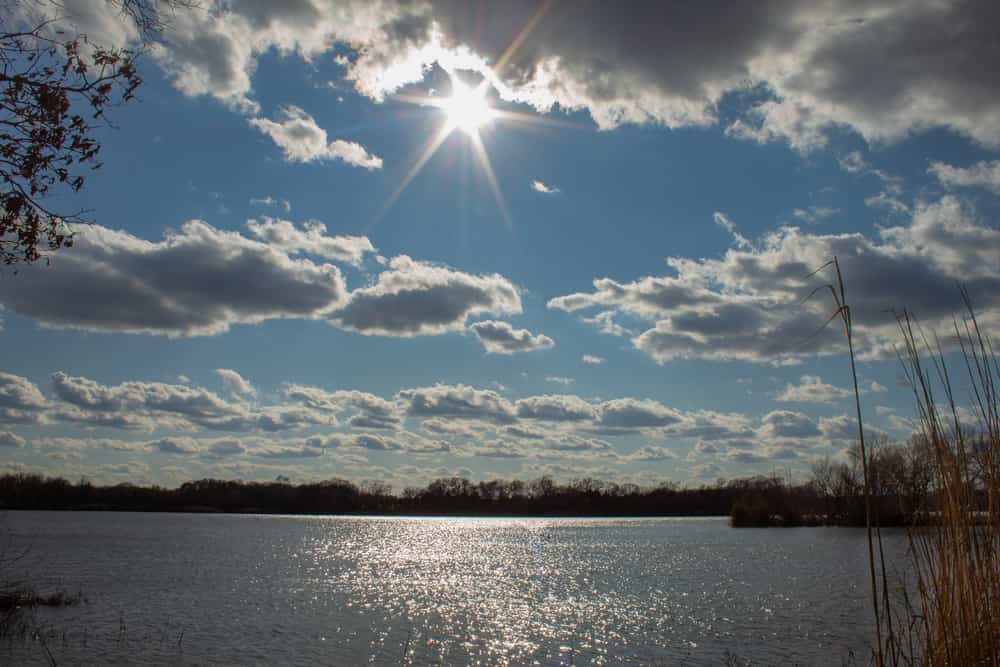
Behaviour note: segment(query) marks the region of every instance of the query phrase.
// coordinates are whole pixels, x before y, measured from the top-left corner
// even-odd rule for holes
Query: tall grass
[[[918,618],[923,639],[922,662],[931,665],[1000,665],[1000,456],[1000,364],[988,336],[982,330],[966,293],[962,293],[969,316],[953,326],[968,378],[969,408],[960,406],[939,339],[928,340],[906,311],[899,318],[904,347],[901,353],[903,368],[917,404],[919,434],[932,448],[937,520],[927,528],[911,531],[911,545],[917,572],[919,596]]]
[[[956,393],[941,341],[935,336],[927,337],[907,310],[897,317],[903,342],[899,354],[905,376],[916,402],[918,435],[932,451],[932,503],[922,511],[923,520],[909,530],[910,551],[917,580],[917,595],[892,602],[877,515],[872,512],[874,493],[869,471],[876,453],[866,448],[855,364],[852,322],[839,264],[836,259],[824,266],[834,266],[837,282],[817,289],[829,289],[838,308],[829,321],[839,317],[844,323],[855,395],[866,506],[870,586],[875,622],[875,663],[879,665],[1000,665],[1000,363],[988,335],[981,329],[967,292],[961,291],[968,316],[954,322],[954,336],[968,379],[969,407],[964,407]]]

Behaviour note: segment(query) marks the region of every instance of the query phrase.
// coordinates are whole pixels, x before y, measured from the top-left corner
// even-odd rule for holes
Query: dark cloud
[[[197,442],[190,438],[167,437],[156,440],[149,443],[150,448],[161,453],[176,455],[187,456],[198,454],[201,450]]]
[[[625,398],[606,401],[598,406],[599,417],[598,424],[602,427],[625,429],[660,428],[680,423],[684,417],[677,411],[669,408],[654,400],[644,399]]]
[[[1000,316],[1000,232],[977,220],[975,212],[954,197],[917,205],[907,224],[882,228],[875,239],[859,234],[810,234],[792,226],[772,233],[758,249],[729,249],[721,259],[667,258],[677,276],[644,278],[628,284],[606,279],[594,280],[594,292],[567,295],[549,300],[549,308],[571,311],[599,308],[654,325],[632,339],[633,345],[661,363],[680,357],[792,364],[800,357],[843,352],[846,343],[837,325],[823,326],[836,306],[824,291],[806,301],[813,289],[834,278],[830,272],[808,275],[833,257],[839,257],[855,324],[856,344],[863,358],[890,355],[899,331],[892,310],[909,309],[931,328],[947,324],[961,303],[957,285],[964,284],[983,318],[993,324]]]
[[[476,276],[444,267],[416,261],[406,256],[398,256],[390,261],[388,270],[381,273],[373,286],[352,291],[348,303],[330,319],[336,326],[367,335],[407,336],[430,335],[463,330],[468,317],[485,313],[502,314],[520,314],[522,307],[517,288],[502,276],[496,274]]]
[[[1000,93],[997,89],[993,27],[1000,18],[1000,9],[990,2],[884,0],[869,2],[822,0],[674,3],[636,2],[623,6],[592,0],[556,0],[542,16],[535,0],[514,0],[500,4],[477,1],[381,2],[304,0],[292,3],[213,3],[194,12],[179,12],[156,57],[182,91],[190,95],[212,95],[245,112],[256,113],[251,79],[258,57],[272,49],[311,60],[338,43],[351,45],[355,55],[344,61],[346,75],[360,93],[378,101],[406,84],[422,80],[430,64],[479,70],[491,78],[503,98],[546,109],[585,110],[602,129],[626,123],[655,123],[671,127],[716,125],[720,119],[719,106],[727,95],[752,87],[759,99],[729,130],[729,134],[761,141],[784,139],[802,151],[824,144],[829,128],[850,127],[870,141],[890,141],[927,128],[946,127],[992,147],[1000,144]],[[490,68],[528,24],[533,28],[498,72]]]
[[[344,303],[348,294],[340,270],[329,264],[318,264],[306,259],[293,259],[281,250],[232,232],[220,230],[200,221],[190,221],[158,243],[146,241],[127,233],[92,225],[78,228],[74,247],[53,257],[50,266],[30,266],[0,283],[0,304],[10,311],[33,319],[45,326],[93,331],[158,334],[174,336],[209,335],[226,331],[234,324],[256,323],[275,318],[321,318]]]
[[[526,419],[557,422],[571,422],[588,421],[594,419],[597,413],[593,406],[577,396],[571,395],[543,395],[529,397],[516,401],[517,416]]]
[[[407,411],[409,415],[417,417],[446,417],[454,419],[464,419],[502,424],[513,423],[516,419],[515,407],[507,400],[492,390],[480,390],[462,385],[435,385],[431,387],[405,390],[398,393],[398,397],[407,402]]]
[[[766,441],[770,440],[787,439],[803,440],[820,436],[821,432],[815,421],[803,413],[791,411],[780,410],[768,413],[761,419],[762,425],[759,433],[761,438]]]

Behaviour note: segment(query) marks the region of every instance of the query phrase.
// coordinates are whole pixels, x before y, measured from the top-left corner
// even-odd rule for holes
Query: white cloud
[[[280,207],[288,214],[291,210],[291,203],[286,199],[278,199],[269,195],[259,198],[250,198],[249,203],[253,206]]]
[[[937,161],[931,163],[928,172],[934,174],[943,185],[950,187],[979,187],[987,189],[996,194],[1000,194],[1000,161],[981,161],[966,168],[956,167]]]
[[[530,187],[535,191],[544,194],[556,194],[562,191],[557,187],[548,185],[538,180],[531,180]]]
[[[255,396],[257,392],[251,383],[243,378],[237,371],[229,369],[220,368],[215,370],[216,375],[221,379],[225,387],[234,394],[251,396]]]
[[[600,365],[605,363],[606,359],[602,357],[595,355],[585,354],[581,356],[581,360],[584,364],[593,365]]]
[[[741,248],[752,248],[753,246],[748,239],[738,232],[734,221],[724,213],[717,211],[713,213],[713,219],[717,225],[726,230],[733,238],[735,245]]]
[[[252,118],[248,122],[270,138],[282,149],[285,160],[292,162],[307,162],[336,159],[351,165],[371,170],[382,168],[382,158],[372,155],[360,144],[339,139],[328,142],[326,131],[319,127],[313,118],[302,109],[290,105],[280,108],[280,120],[276,121],[260,118]]]
[[[36,385],[26,378],[10,373],[0,372],[0,423],[27,424],[38,423],[42,421],[44,411],[49,407],[49,403]]]
[[[547,376],[544,381],[557,384],[561,384],[567,386],[574,383],[575,379],[570,377],[558,376]]]
[[[784,391],[775,400],[785,402],[801,402],[830,403],[836,400],[852,396],[853,392],[849,389],[837,387],[823,382],[819,376],[803,375],[798,385],[786,384]]]
[[[840,209],[818,206],[809,206],[804,209],[797,208],[793,210],[793,217],[810,224],[815,224],[840,212]]]
[[[906,214],[910,212],[910,208],[898,198],[885,191],[883,191],[876,195],[868,197],[863,201],[869,208],[882,208],[894,213]]]
[[[366,236],[329,236],[323,223],[314,220],[306,222],[301,228],[286,220],[265,217],[261,220],[247,220],[247,228],[254,237],[290,254],[302,252],[336,261],[345,262],[357,266],[361,264],[365,254],[377,252],[375,248]]]
[[[668,460],[673,460],[677,458],[676,453],[670,449],[662,446],[654,446],[646,445],[624,458],[629,461],[642,462],[656,462]]]
[[[346,412],[353,412],[347,421],[347,425],[353,428],[376,429],[385,429],[390,430],[400,428],[403,422],[403,409],[399,402],[387,400],[372,394],[355,390],[342,390],[331,392],[319,388],[293,384],[286,388],[285,393],[291,400],[301,403],[309,409],[331,414],[340,414]]]
[[[503,354],[509,354],[549,349],[553,348],[556,344],[551,338],[543,334],[533,334],[527,329],[515,329],[507,322],[488,320],[474,323],[469,327],[481,342],[488,353]]]
[[[865,160],[860,151],[854,150],[838,158],[838,164],[843,170],[849,173],[860,173],[868,170],[870,167],[869,163]]]

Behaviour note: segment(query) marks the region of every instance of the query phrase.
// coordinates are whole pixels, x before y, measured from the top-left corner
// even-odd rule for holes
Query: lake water
[[[41,591],[81,591],[88,601],[76,607],[38,610],[34,619],[45,627],[44,642],[58,664],[192,664],[457,665],[476,664],[601,665],[624,664],[869,664],[871,626],[866,584],[867,563],[864,530],[840,528],[731,529],[723,519],[383,518],[143,514],[88,512],[10,512],[0,522],[12,550],[28,548],[27,555],[5,571],[27,578]],[[18,639],[0,644],[0,664],[48,664],[42,640]],[[904,534],[889,533],[887,557],[903,563]]]

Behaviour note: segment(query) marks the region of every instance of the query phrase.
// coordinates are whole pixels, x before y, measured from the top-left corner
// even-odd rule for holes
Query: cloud
[[[529,426],[523,425],[504,426],[501,432],[503,435],[522,440],[542,440],[548,437],[548,431],[543,430]]]
[[[185,437],[180,438],[174,437],[166,437],[150,442],[149,445],[150,449],[166,454],[185,456],[195,455],[201,452],[200,446],[194,439]]]
[[[542,334],[536,335],[525,329],[515,329],[507,322],[489,320],[474,323],[469,327],[479,339],[488,353],[509,354],[549,349],[555,346],[555,342],[549,337]]]
[[[804,209],[798,208],[794,209],[792,216],[809,224],[815,224],[840,212],[840,209],[828,207],[816,206],[809,206]]]
[[[26,444],[26,440],[18,435],[8,431],[0,431],[0,448],[23,448]]]
[[[598,406],[599,426],[615,429],[634,429],[663,427],[678,423],[682,420],[681,414],[677,411],[667,407],[654,400],[646,399],[623,398],[606,401]]]
[[[347,304],[330,319],[337,327],[367,335],[402,336],[431,335],[463,330],[468,317],[487,313],[509,315],[522,313],[521,301],[517,288],[505,278],[497,274],[472,275],[445,267],[417,261],[403,255],[390,260],[388,269],[379,275],[374,285],[353,291]]]
[[[803,375],[798,385],[786,384],[784,391],[775,400],[785,402],[800,402],[831,403],[836,400],[852,396],[853,392],[849,389],[837,387],[823,382],[819,376]]]
[[[36,385],[26,378],[10,373],[0,372],[0,423],[30,424],[42,422],[44,411],[49,407],[49,403]]]
[[[570,377],[556,376],[547,376],[544,381],[556,384],[560,384],[566,386],[573,384],[575,381],[575,379]]]
[[[507,400],[492,390],[479,390],[463,385],[449,385],[439,384],[429,387],[404,390],[396,395],[407,404],[407,414],[417,417],[447,417],[453,419],[465,419],[503,424],[516,422],[515,407]]]
[[[560,193],[562,191],[557,187],[548,185],[538,180],[532,180],[530,184],[531,189],[537,192],[548,195]]]
[[[854,150],[842,156],[838,157],[838,163],[841,169],[849,173],[861,173],[868,170],[871,166],[864,158],[860,151]]]
[[[282,119],[276,121],[260,118],[253,118],[248,121],[251,125],[270,137],[283,151],[284,159],[291,162],[309,162],[327,160],[340,160],[350,165],[371,170],[382,168],[382,158],[371,154],[360,144],[339,139],[327,142],[327,132],[319,127],[311,116],[299,107],[289,105],[281,108],[279,112]]]
[[[864,200],[865,205],[871,208],[880,208],[885,209],[892,213],[896,213],[905,214],[910,212],[910,208],[898,198],[885,191],[883,191],[876,195],[868,197]]]
[[[281,207],[285,213],[289,213],[291,210],[291,203],[286,199],[278,199],[268,195],[267,196],[258,198],[250,198],[248,203],[252,206]]]
[[[210,456],[217,457],[225,457],[238,456],[246,453],[246,449],[238,440],[230,439],[223,439],[214,442],[209,447],[207,452]]]
[[[741,248],[751,248],[753,247],[749,240],[738,232],[734,221],[724,213],[717,211],[713,213],[713,219],[717,225],[726,230],[733,238],[735,245]]]
[[[941,183],[948,187],[978,187],[987,189],[996,194],[1000,194],[1000,161],[981,161],[966,168],[955,167],[939,161],[931,162],[928,172],[936,176]]]
[[[429,419],[422,422],[421,426],[427,431],[436,435],[448,437],[457,436],[462,436],[468,438],[478,437],[481,433],[481,425],[464,421],[453,421],[438,419]]]
[[[574,312],[598,308],[604,313],[652,324],[631,340],[634,346],[662,364],[678,357],[786,364],[808,356],[834,354],[843,350],[843,336],[835,326],[823,327],[834,305],[821,294],[806,301],[811,291],[831,277],[809,275],[833,257],[839,257],[854,317],[856,344],[863,357],[890,356],[899,331],[891,309],[909,308],[930,328],[946,326],[961,303],[956,284],[964,284],[981,315],[991,322],[997,319],[1000,299],[1000,232],[978,221],[974,210],[950,195],[937,201],[918,204],[905,224],[880,228],[873,239],[859,233],[814,234],[789,226],[766,236],[758,249],[729,249],[721,259],[667,258],[674,275],[645,277],[626,284],[606,277],[593,280],[593,290],[556,297],[547,302],[550,309]]]
[[[226,332],[233,324],[252,324],[279,318],[320,319],[347,302],[347,289],[339,268],[305,259],[293,259],[280,249],[194,219],[184,224],[179,232],[168,232],[162,241],[149,242],[122,231],[114,231],[97,225],[78,227],[72,251],[53,256],[50,266],[29,266],[0,284],[0,302],[7,310],[33,319],[44,326],[102,332],[121,332],[181,336],[210,335]]]
[[[659,461],[672,460],[677,458],[676,453],[666,447],[646,445],[624,458],[629,461],[642,462],[655,462]]]
[[[230,402],[204,388],[156,382],[129,381],[114,385],[105,385],[88,378],[57,372],[51,375],[53,393],[62,402],[52,407],[52,419],[84,425],[151,431],[159,429],[182,430],[264,431],[273,432],[317,426],[332,426],[338,424],[335,416],[303,406],[286,405],[251,406],[243,402]]]
[[[325,224],[314,220],[306,222],[301,229],[289,221],[272,218],[264,218],[260,220],[249,220],[246,227],[254,237],[290,254],[301,252],[359,266],[366,253],[373,253],[377,250],[366,236],[327,236]]]
[[[325,455],[325,450],[313,447],[305,446],[300,447],[267,447],[253,450],[249,453],[256,457],[271,459],[291,459],[316,458]]]
[[[215,370],[216,375],[221,379],[225,387],[234,394],[242,395],[255,396],[257,392],[255,388],[236,371],[229,369],[220,368]]]
[[[946,1],[917,3],[888,0],[852,5],[847,13],[841,3],[804,1],[726,6],[724,22],[715,4],[634,3],[623,9],[595,1],[555,2],[540,16],[537,1],[517,0],[475,12],[452,0],[366,2],[305,0],[293,3],[214,3],[191,10],[179,9],[154,56],[184,94],[212,96],[245,113],[256,113],[252,81],[259,57],[271,52],[296,56],[308,62],[338,47],[350,46],[351,54],[340,58],[345,77],[359,93],[378,102],[408,84],[422,81],[432,65],[475,70],[487,77],[503,99],[532,106],[538,111],[585,111],[602,130],[630,123],[704,127],[719,124],[721,104],[753,85],[747,108],[729,128],[729,134],[764,141],[783,140],[801,151],[825,145],[829,131],[847,128],[871,142],[893,141],[930,128],[946,128],[988,146],[1000,146],[1000,96],[994,84],[992,28],[1000,12],[992,3]],[[517,37],[518,46],[499,72],[488,67]]]
[[[571,395],[543,395],[523,398],[516,402],[517,413],[520,418],[544,421],[565,422],[592,420],[596,415],[594,407],[579,397]]]
[[[600,365],[605,363],[606,359],[602,357],[594,355],[589,354],[585,354],[581,356],[581,360],[584,364],[591,365]]]
[[[52,390],[58,398],[86,412],[109,414],[122,413],[140,415],[147,413],[167,413],[203,427],[248,428],[251,423],[251,415],[244,406],[227,402],[216,394],[201,388],[155,382],[128,381],[118,385],[108,386],[84,377],[71,376],[61,372],[51,374]]]
[[[759,435],[763,439],[772,441],[792,439],[800,441],[820,436],[821,432],[815,421],[801,412],[780,410],[767,413],[761,420],[762,424]]]
[[[398,402],[387,400],[373,394],[356,390],[342,390],[329,392],[319,388],[300,385],[289,385],[285,391],[286,396],[294,401],[300,402],[310,409],[331,414],[337,414],[347,411],[353,412],[347,423],[353,428],[378,429],[396,429],[401,427],[403,422],[403,408]]]

